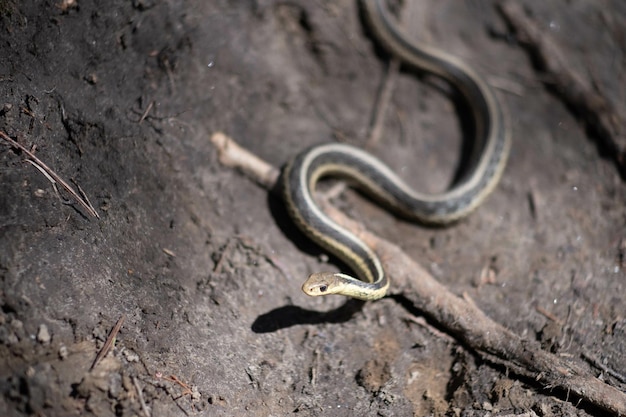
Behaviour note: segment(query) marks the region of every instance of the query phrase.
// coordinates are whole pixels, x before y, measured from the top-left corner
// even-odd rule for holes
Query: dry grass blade
[[[72,187],[50,168],[30,151],[22,145],[8,136],[7,134],[0,130],[0,137],[10,143],[13,147],[17,148],[26,154],[30,158],[29,162],[43,173],[53,184],[59,184],[92,216],[99,219],[100,216],[87,198],[84,192],[78,187],[83,196],[80,196]]]
[[[111,349],[115,341],[116,337],[120,330],[122,326],[125,319],[125,315],[122,315],[114,327],[109,334],[102,348],[94,360],[90,368],[90,371],[94,369],[94,368],[108,353]]]

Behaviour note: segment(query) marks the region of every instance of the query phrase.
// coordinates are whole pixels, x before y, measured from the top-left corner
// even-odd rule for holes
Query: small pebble
[[[129,362],[138,362],[139,360],[139,356],[134,352],[130,350],[126,350],[123,352],[125,359]]]
[[[47,326],[45,324],[41,324],[39,327],[37,335],[37,339],[40,343],[44,344],[48,344],[51,340],[51,336]]]
[[[191,398],[194,400],[200,400],[201,396],[201,394],[199,391],[198,387],[194,385],[192,388]]]
[[[21,331],[23,328],[23,322],[17,319],[13,319],[10,324],[11,324],[11,327],[16,331]]]
[[[66,346],[62,344],[59,348],[58,353],[60,359],[63,360],[67,358],[68,356],[68,350]]]

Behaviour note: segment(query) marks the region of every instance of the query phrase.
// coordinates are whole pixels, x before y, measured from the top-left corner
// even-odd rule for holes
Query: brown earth
[[[30,149],[63,178],[76,180],[102,217],[94,221],[78,206],[64,204],[48,180],[16,150],[2,144],[0,153],[0,416],[143,415],[142,400],[153,416],[206,415],[234,416],[323,415],[347,416],[464,415],[603,415],[488,363],[428,322],[420,324],[392,297],[358,307],[348,302],[336,315],[319,314],[345,305],[341,297],[307,298],[299,287],[309,272],[331,268],[320,250],[294,231],[279,200],[237,172],[221,166],[208,139],[215,130],[224,131],[258,155],[278,167],[307,145],[335,139],[363,146],[387,63],[364,30],[356,1],[112,1],[104,6],[92,0],[24,1],[0,0],[0,129]],[[542,341],[544,348],[580,364],[623,391],[626,385],[606,372],[626,370],[626,187],[610,158],[557,96],[548,91],[525,51],[514,42],[492,1],[427,1],[405,4],[402,18],[408,33],[461,57],[485,76],[510,110],[514,142],[508,167],[495,193],[469,218],[449,228],[434,229],[402,222],[349,190],[338,199],[339,206],[379,235],[396,242],[456,294],[467,293],[487,315],[527,339]],[[454,105],[441,89],[403,71],[394,90],[381,141],[372,151],[393,166],[418,189],[432,192],[444,189],[454,175],[461,148],[461,129]],[[623,112],[626,95],[626,8],[623,0],[524,2],[534,18],[557,43],[572,66]],[[126,317],[111,354],[88,371],[110,330],[121,316]],[[605,370],[590,364],[595,358]]]

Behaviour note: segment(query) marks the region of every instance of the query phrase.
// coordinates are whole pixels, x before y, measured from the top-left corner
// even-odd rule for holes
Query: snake
[[[477,72],[458,58],[440,50],[408,39],[393,22],[383,0],[361,0],[363,15],[372,35],[388,54],[416,71],[429,73],[447,82],[460,96],[469,109],[472,117],[474,138],[463,175],[446,191],[436,194],[425,194],[414,190],[383,162],[366,151],[344,143],[324,143],[307,148],[295,156],[285,167],[282,173],[283,198],[289,215],[294,223],[307,237],[342,261],[355,273],[356,277],[342,272],[318,272],[311,274],[302,286],[302,291],[311,296],[338,294],[362,300],[375,300],[386,296],[390,281],[377,254],[356,235],[338,224],[322,211],[313,196],[318,181],[323,177],[336,176],[350,180],[361,190],[401,217],[424,224],[447,225],[465,217],[484,201],[500,180],[507,160],[511,144],[511,136],[505,111],[491,88]]]

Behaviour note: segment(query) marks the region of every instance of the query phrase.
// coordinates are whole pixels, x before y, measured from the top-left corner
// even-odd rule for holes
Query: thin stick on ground
[[[590,364],[611,376],[619,381],[624,384],[626,384],[626,375],[620,373],[614,370],[609,368],[602,363],[599,359],[587,352],[583,352],[581,356],[590,363]]]
[[[10,143],[14,147],[25,153],[30,158],[29,162],[43,173],[50,182],[54,185],[57,183],[61,185],[90,215],[99,219],[100,216],[87,198],[84,192],[79,188],[80,192],[85,196],[81,197],[72,187],[50,168],[25,147],[11,138],[4,132],[0,130],[0,137]]]
[[[373,115],[370,126],[369,136],[364,148],[371,149],[375,147],[381,139],[384,126],[385,118],[398,76],[402,62],[397,58],[392,55],[389,59],[387,68],[384,79],[377,96]],[[399,10],[398,26],[402,26],[402,14]]]
[[[154,105],[154,100],[151,100],[146,109],[143,114],[142,114],[140,119],[137,124],[141,124],[145,119],[148,115],[150,111]]]
[[[164,379],[177,384],[183,388],[183,392],[177,397],[172,399],[175,401],[188,395],[191,397],[193,393],[193,390],[191,386],[190,386],[186,383],[180,380],[177,376],[173,375],[169,375],[171,376],[163,377],[163,379]]]
[[[381,139],[384,126],[384,121],[398,75],[400,66],[400,61],[396,58],[390,58],[385,77],[379,93],[377,99],[370,129],[369,137],[364,147],[367,149],[373,149]]]
[[[580,365],[542,350],[537,342],[524,339],[487,317],[474,303],[457,296],[441,284],[420,265],[403,252],[399,247],[367,231],[361,224],[350,219],[331,205],[321,200],[322,208],[333,220],[353,233],[376,251],[392,281],[391,293],[405,298],[416,308],[488,361],[503,366],[521,376],[534,380],[544,389],[568,393],[568,399],[576,405],[581,399],[614,415],[626,416],[626,394],[596,378]],[[275,190],[275,183],[266,183],[268,178],[279,178],[279,171],[239,146],[232,146],[235,142],[220,132],[211,137],[220,155],[220,160],[224,165],[242,170],[255,181],[264,185],[269,190]],[[255,161],[253,166],[239,166],[249,160]]]
[[[137,392],[138,397],[140,404],[141,407],[145,417],[151,417],[151,415],[150,411],[147,406],[144,399],[141,386],[139,384],[137,377],[133,376],[132,379],[134,385]]]
[[[125,315],[122,315],[117,322],[109,334],[104,344],[94,360],[89,370],[93,370],[98,363],[106,356],[113,346],[115,342],[116,337],[120,330],[122,326],[125,319]]]
[[[622,178],[626,178],[626,133],[624,129],[625,121],[609,100],[594,88],[591,83],[574,70],[567,61],[562,51],[547,32],[526,13],[521,3],[516,1],[504,1],[498,5],[499,10],[515,34],[517,39],[529,52],[534,58],[545,75],[545,84],[552,88],[561,100],[579,115],[604,150],[609,152],[618,168]]]

